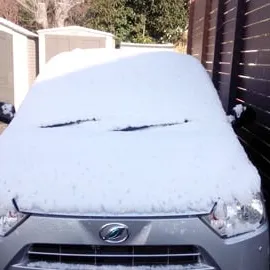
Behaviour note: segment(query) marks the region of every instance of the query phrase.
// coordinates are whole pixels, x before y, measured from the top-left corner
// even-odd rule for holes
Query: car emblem
[[[103,241],[110,243],[121,243],[127,240],[129,236],[128,228],[126,225],[122,224],[114,223],[110,223],[112,224],[107,224],[102,227],[99,233],[100,236]]]

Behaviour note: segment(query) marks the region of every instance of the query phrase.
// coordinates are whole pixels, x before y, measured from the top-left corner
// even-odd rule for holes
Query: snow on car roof
[[[215,201],[221,198],[226,201],[231,201],[236,198],[241,202],[249,201],[253,194],[260,191],[260,177],[248,158],[229,124],[211,80],[200,63],[193,57],[172,52],[127,51],[99,49],[100,50],[76,50],[72,52],[60,54],[51,60],[36,81],[11,124],[0,138],[0,212],[15,197],[20,209],[32,212],[73,214],[106,216],[111,215],[176,215],[210,211]]]

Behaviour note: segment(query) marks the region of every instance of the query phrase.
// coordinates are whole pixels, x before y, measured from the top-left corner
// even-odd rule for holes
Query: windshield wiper
[[[182,122],[165,123],[159,124],[146,125],[138,126],[128,126],[124,128],[120,128],[114,129],[111,131],[122,132],[129,132],[142,130],[152,128],[156,128],[167,127],[172,126],[179,125],[190,122],[190,121],[186,119]],[[88,119],[72,121],[63,123],[59,123],[50,125],[45,125],[39,127],[41,128],[52,128],[63,127],[72,125],[76,125],[81,124],[87,122],[95,122],[99,121],[95,118],[91,118],[93,119]]]
[[[190,122],[187,119],[183,121],[185,122],[176,122],[172,123],[156,124],[151,125],[135,126],[130,126],[123,128],[115,129],[112,131],[123,132],[129,132],[142,130],[152,128],[157,128],[173,126],[178,125],[179,125]]]
[[[63,123],[51,124],[53,125],[40,126],[40,128],[50,128],[63,127],[73,125],[81,124],[87,122],[94,122],[99,121],[95,118],[91,118],[93,119],[88,119],[80,120],[72,121]]]

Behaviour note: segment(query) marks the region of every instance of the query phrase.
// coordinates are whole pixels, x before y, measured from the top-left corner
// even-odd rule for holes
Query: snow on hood
[[[77,50],[73,52],[60,54],[51,60],[38,78],[11,124],[0,138],[0,213],[10,206],[11,200],[15,198],[20,208],[30,212],[71,214],[97,216],[119,215],[123,216],[132,215],[175,215],[209,212],[219,197],[230,203],[235,198],[243,203],[251,199],[251,195],[260,191],[260,179],[256,169],[252,165],[228,122],[212,83],[201,64],[193,57],[172,52],[142,52],[98,49],[100,50]]]

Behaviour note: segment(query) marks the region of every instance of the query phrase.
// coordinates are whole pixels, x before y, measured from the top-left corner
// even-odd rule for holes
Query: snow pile
[[[236,118],[240,118],[242,114],[246,109],[246,107],[241,104],[237,104],[233,109],[233,110],[235,114]]]
[[[226,116],[228,117],[228,122],[232,124],[233,123],[234,123],[236,119],[235,116],[231,115]]]
[[[77,50],[73,52],[60,54],[49,62],[44,71],[38,78],[8,129],[0,138],[0,211],[8,207],[14,197],[22,210],[45,213],[58,213],[93,216],[124,215],[177,215],[190,213],[209,212],[219,197],[226,202],[233,202],[235,198],[242,203],[249,201],[254,193],[260,192],[260,177],[241,146],[228,121],[213,85],[205,70],[195,58],[171,52],[141,52],[99,49],[99,50]],[[137,127],[132,131],[124,131],[129,127]]]
[[[246,116],[251,114],[249,110],[249,113],[247,107],[242,105],[243,104],[238,104],[234,106],[232,110],[233,115],[229,115],[227,116],[229,123],[234,124],[238,121],[240,120],[241,122],[241,119],[240,119],[244,114],[245,112]],[[252,121],[252,117],[250,120]],[[250,115],[249,117],[251,117]]]

